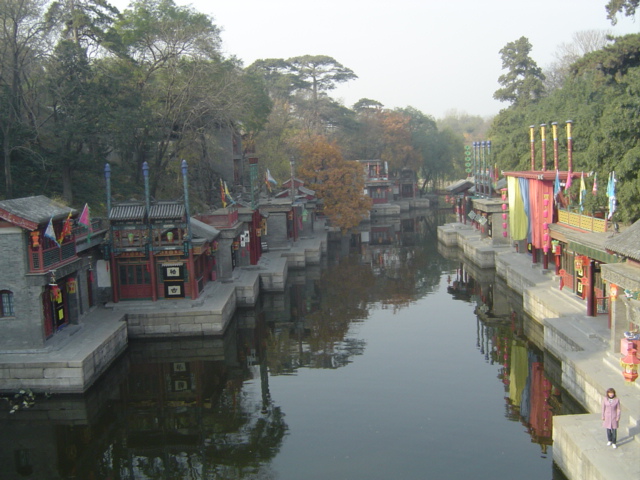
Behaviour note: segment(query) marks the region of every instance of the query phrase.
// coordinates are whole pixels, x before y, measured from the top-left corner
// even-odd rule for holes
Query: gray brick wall
[[[289,240],[287,236],[287,212],[272,212],[267,220],[267,235],[265,239],[267,241],[269,248],[274,248],[286,246],[289,244]]]
[[[0,229],[0,270],[4,273],[0,277],[0,290],[8,290],[13,292],[15,317],[0,318],[0,326],[4,332],[0,339],[0,350],[29,349],[42,347],[44,343],[44,335],[42,327],[42,312],[41,287],[31,286],[27,283],[27,246],[26,233],[21,229],[15,228]]]

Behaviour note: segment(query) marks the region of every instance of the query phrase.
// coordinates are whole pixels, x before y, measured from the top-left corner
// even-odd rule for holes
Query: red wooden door
[[[149,271],[146,263],[144,264],[123,264],[119,265],[119,273],[120,295],[120,299],[151,298],[152,294],[152,288]]]

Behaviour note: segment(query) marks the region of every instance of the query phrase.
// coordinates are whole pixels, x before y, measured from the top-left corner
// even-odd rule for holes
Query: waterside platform
[[[112,303],[94,309],[82,318],[81,323],[67,326],[48,341],[45,348],[37,350],[0,351],[0,392],[15,392],[21,389],[30,389],[35,392],[64,393],[84,393],[127,348],[129,338],[168,338],[222,335],[239,307],[251,307],[256,304],[260,291],[276,292],[285,290],[289,269],[319,264],[323,255],[327,253],[327,234],[321,222],[315,235],[302,238],[287,249],[265,252],[257,265],[234,269],[232,278],[209,283],[198,299],[143,301],[127,301]]]
[[[492,247],[471,226],[455,223],[438,227],[438,241],[450,247],[457,246],[472,264],[478,259],[486,266],[493,264],[497,276],[501,277],[510,288],[522,295],[524,311],[531,316],[543,331],[544,348],[561,362],[561,379],[563,387],[591,413],[581,415],[554,416],[553,421],[553,459],[570,480],[614,480],[640,478],[640,386],[637,382],[630,385],[624,382],[619,364],[620,356],[612,353],[610,333],[607,316],[586,317],[586,305],[572,293],[559,289],[559,278],[551,271],[542,269],[540,264],[532,264],[530,256],[513,252],[512,248]],[[617,449],[606,445],[606,435],[600,417],[601,400],[608,387],[615,388],[621,401],[622,410]]]

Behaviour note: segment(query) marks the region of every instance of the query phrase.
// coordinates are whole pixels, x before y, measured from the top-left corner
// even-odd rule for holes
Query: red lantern
[[[36,249],[40,247],[40,238],[39,240],[40,233],[37,231],[32,231],[31,234],[32,248]]]
[[[640,360],[637,356],[637,347],[635,342],[631,341],[628,343],[628,347],[627,354],[620,360],[620,364],[623,369],[623,377],[627,383],[631,383],[635,381],[638,376],[638,365],[640,364]]]
[[[58,285],[56,284],[50,284],[50,288],[51,292],[52,300],[56,301],[58,298],[59,293],[60,295],[60,289]]]

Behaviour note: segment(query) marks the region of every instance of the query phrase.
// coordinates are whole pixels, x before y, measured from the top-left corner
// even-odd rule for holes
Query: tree
[[[614,81],[621,76],[626,74],[629,69],[640,66],[640,34],[630,34],[624,36],[615,38],[614,43],[606,46],[599,50],[588,53],[571,65],[570,71],[571,75],[576,76],[587,75],[597,71],[604,75],[608,81]]]
[[[291,72],[289,63],[283,59],[258,59],[245,70],[261,77],[271,98],[288,101],[295,90],[304,87],[298,76]]]
[[[366,98],[362,98],[353,105],[352,109],[357,113],[361,113],[371,111],[379,111],[385,106],[378,101]]]
[[[527,37],[522,37],[516,41],[507,43],[499,52],[502,58],[502,68],[508,72],[498,77],[498,83],[503,86],[495,92],[493,97],[502,102],[525,104],[537,101],[544,94],[544,75],[533,59],[529,55],[532,48]]]
[[[344,160],[340,151],[336,144],[328,141],[325,136],[313,136],[299,144],[299,165],[296,173],[303,179],[309,183],[309,187],[314,190],[323,204],[323,210],[333,225],[340,228],[344,232],[348,231],[360,223],[371,206],[371,199],[364,195],[364,176],[362,168],[359,162]]]
[[[330,56],[322,55],[305,55],[303,56],[293,57],[287,60],[290,69],[298,78],[301,84],[301,88],[310,89],[313,100],[317,100],[320,93],[335,89],[338,83],[343,83],[358,78],[356,74],[350,69],[345,67]]]
[[[640,0],[609,0],[605,8],[607,12],[607,18],[611,21],[612,25],[616,25],[617,21],[617,14],[624,12],[624,16],[635,16],[636,10],[640,4]]]
[[[58,0],[51,3],[45,17],[48,24],[58,30],[62,39],[71,41],[84,51],[87,56],[92,57],[91,50],[97,55],[102,48],[106,51],[120,49],[119,40],[112,28],[114,22],[118,14],[118,9],[110,4],[105,0]]]
[[[602,49],[612,41],[611,35],[610,31],[591,30],[575,32],[570,43],[563,43],[559,45],[555,53],[555,60],[545,71],[545,88],[548,93],[555,89],[560,88],[571,72],[571,65],[579,60],[588,53]]]
[[[381,113],[382,138],[382,148],[380,154],[380,159],[387,162],[391,173],[395,174],[399,173],[402,169],[408,168],[415,172],[419,169],[420,159],[413,146],[412,130],[411,125],[411,117],[400,110],[386,111]]]
[[[133,150],[134,171],[137,176],[144,161],[148,161],[151,167],[150,191],[154,196],[172,161],[174,170],[179,168],[182,147],[190,139],[195,141],[195,129],[200,127],[205,116],[210,120],[221,111],[211,105],[220,99],[221,92],[213,86],[220,86],[215,80],[224,82],[232,76],[237,66],[232,62],[220,61],[218,50],[220,42],[219,30],[212,22],[211,18],[188,7],[179,7],[171,0],[140,0],[122,14],[116,28],[131,59],[142,109],[146,111],[146,119],[132,131],[129,143]]]
[[[322,117],[321,111],[326,109],[332,103],[328,97],[327,92],[336,88],[338,84],[357,78],[356,74],[351,70],[345,67],[333,58],[325,55],[305,55],[287,59],[290,72],[296,77],[298,116],[307,119],[308,131],[313,134],[321,133]]]
[[[486,135],[491,123],[492,118],[485,118],[475,115],[471,115],[465,112],[459,112],[455,110],[445,112],[445,116],[437,121],[438,130],[448,129],[464,137],[464,141],[468,142],[475,141],[480,141],[486,138]]]
[[[93,73],[83,48],[71,40],[63,40],[57,46],[47,68],[46,82],[51,115],[43,125],[40,142],[50,161],[61,176],[63,197],[69,205],[73,200],[73,173],[82,174],[84,165],[91,162],[97,167],[97,158],[103,158],[99,144],[98,120],[103,111],[102,92],[97,91],[93,82]]]
[[[430,183],[433,188],[437,186],[438,182],[448,178],[460,177],[463,173],[463,160],[464,156],[463,137],[447,128],[443,131],[432,130],[421,132],[416,141],[416,149],[421,153],[422,163],[419,170],[422,181],[421,191],[425,192]]]
[[[14,192],[12,165],[13,158],[18,151],[31,152],[31,145],[36,136],[33,112],[34,105],[30,101],[37,96],[32,81],[39,73],[39,57],[43,52],[44,23],[40,20],[45,0],[5,0],[0,12],[0,127],[5,183],[5,196],[12,199]]]

